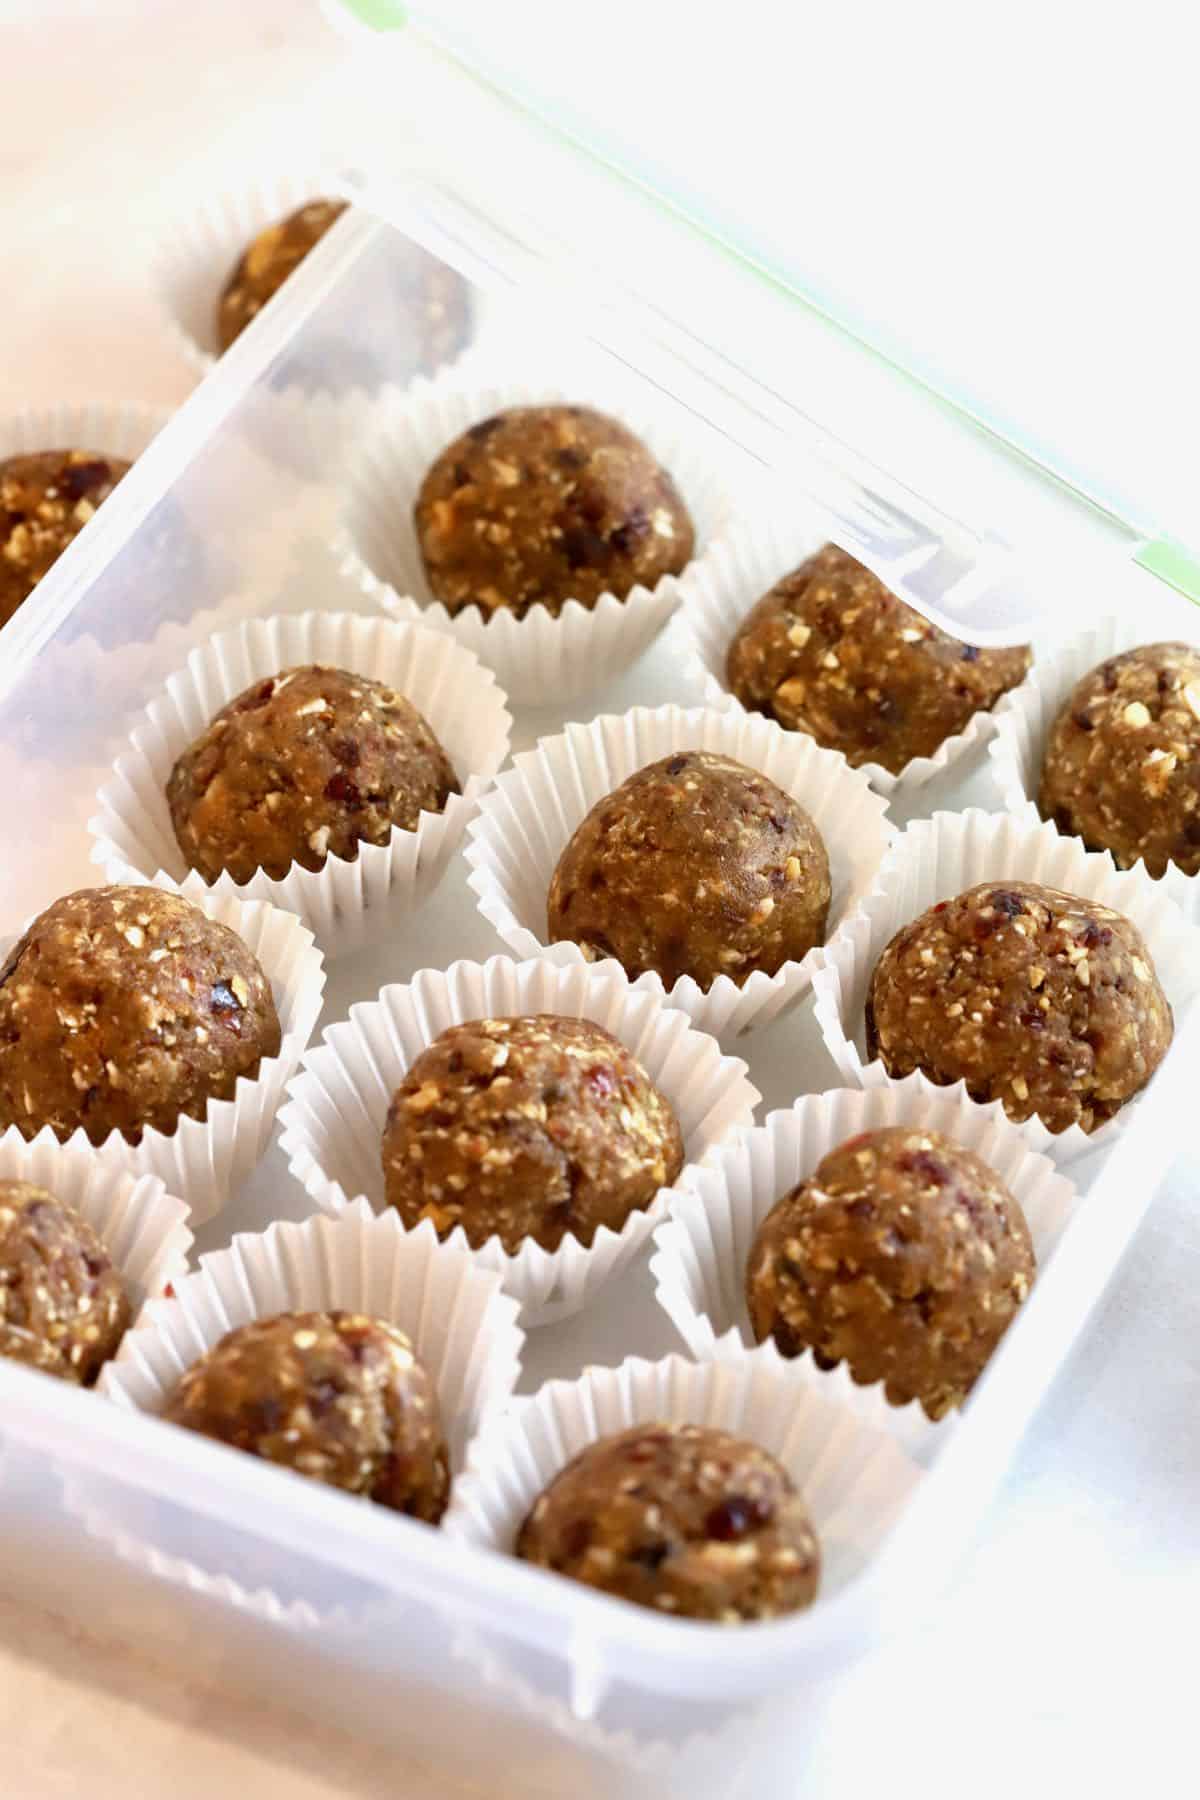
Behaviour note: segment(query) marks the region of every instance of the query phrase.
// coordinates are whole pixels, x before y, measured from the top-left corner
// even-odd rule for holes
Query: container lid
[[[541,0],[482,9],[474,0],[329,0],[330,9],[376,33],[356,77],[374,84],[354,172],[362,197],[484,279],[522,281],[717,424],[768,467],[799,472],[883,575],[940,621],[980,641],[1016,637],[1047,612],[1109,610],[1088,585],[1119,558],[1200,599],[1200,561],[1186,546],[1196,531],[1194,425],[1200,386],[1186,268],[1189,252],[1163,171],[1190,165],[1167,154],[1175,117],[1159,52],[1151,100],[1128,35],[1092,16],[1086,50],[1039,12],[1037,36],[1022,32],[1019,5],[992,39],[956,8],[921,35],[930,9],[782,8],[776,0],[740,0],[735,11],[610,0],[594,12]],[[412,120],[429,153],[424,197],[389,181],[388,135],[399,111]]]

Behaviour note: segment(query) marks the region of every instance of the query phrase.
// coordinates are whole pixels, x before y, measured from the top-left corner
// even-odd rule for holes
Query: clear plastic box
[[[791,1792],[786,1748],[806,1696],[835,1681],[851,1660],[919,1621],[949,1577],[1027,1422],[1136,1229],[1180,1142],[1200,1033],[1186,1027],[1116,1147],[1071,1171],[1090,1194],[957,1426],[936,1439],[914,1497],[879,1556],[802,1617],[727,1634],[643,1613],[340,1497],[0,1361],[0,1577],[6,1588],[177,1664],[183,1674],[339,1723],[412,1757],[447,1783],[527,1794],[598,1793]],[[670,263],[675,293],[706,270],[705,301],[683,328],[665,303],[591,279],[533,220],[481,210],[476,183],[458,180],[452,156],[382,166],[361,147],[338,162],[344,185],[479,282],[471,357],[517,361],[531,375],[563,359],[636,385],[740,484],[778,479],[894,584],[969,636],[1045,635],[1043,596],[1057,566],[1094,571],[1114,607],[1152,602],[1167,623],[1189,604],[1135,562],[1132,534],[888,370],[862,363],[834,327],[661,213],[659,251],[641,267],[643,290]],[[343,219],[249,333],[219,363],[5,632],[0,741],[10,836],[0,889],[8,932],[57,895],[94,878],[86,821],[129,720],[196,641],[242,617],[328,605],[372,607],[338,563],[339,496],[351,453],[395,369],[387,290],[415,249],[398,224],[377,222],[366,206]],[[472,904],[460,855],[437,896],[395,939],[332,965],[323,1023],[416,969],[500,948]],[[530,1337],[523,1386],[597,1362],[677,1347],[643,1261],[583,1315]],[[740,1045],[768,1108],[834,1081],[807,1004]],[[570,705],[517,712],[515,749],[567,719],[681,695],[668,634],[627,675]],[[275,1147],[229,1207],[199,1233],[199,1251],[308,1208]],[[831,345],[846,376],[847,414],[816,425],[792,400],[813,370],[832,405]],[[580,160],[595,190],[596,233],[637,216],[644,199]],[[434,118],[458,72],[419,45],[404,68]],[[910,810],[997,801],[985,770],[921,791]],[[736,305],[755,353],[740,367],[710,346],[706,323]],[[245,1597],[188,1576],[193,1567],[236,1571]],[[99,1513],[124,1522],[125,1548],[80,1522]],[[784,334],[787,385],[758,380]],[[493,100],[469,85],[463,107]],[[575,332],[559,331],[565,298]]]

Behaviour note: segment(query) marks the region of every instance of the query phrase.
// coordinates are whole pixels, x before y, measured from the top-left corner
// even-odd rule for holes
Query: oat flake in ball
[[[1036,1116],[1055,1134],[1075,1125],[1089,1133],[1110,1119],[1149,1082],[1173,1036],[1172,1013],[1140,931],[1126,916],[1095,902],[1030,882],[984,883],[929,909],[895,935],[875,965],[867,1003],[867,1048],[898,1078],[919,1069],[940,1085],[964,1080],[973,1099],[999,1100],[1016,1121]]]
[[[228,1333],[185,1373],[162,1415],[169,1421],[334,1487],[434,1524],[445,1511],[451,1482],[434,1386],[404,1333],[390,1323],[355,1313],[338,1310],[288,1313],[250,1322]]]
[[[289,669],[251,685],[219,711],[202,734],[176,761],[166,789],[176,839],[189,866],[211,883],[223,872],[242,885],[260,871],[278,880],[294,865],[318,871],[330,855],[352,861],[360,843],[387,844],[393,827],[414,831],[423,810],[439,812],[460,787],[449,759],[424,717],[405,697],[378,681],[342,670],[311,666]]]
[[[460,1225],[475,1248],[497,1235],[507,1252],[514,1255],[528,1238],[553,1252],[568,1234],[589,1247],[601,1226],[619,1232],[632,1212],[648,1207],[662,1187],[674,1182],[683,1164],[683,1142],[675,1112],[628,1049],[605,1029],[586,1019],[546,1014],[474,1021],[447,1029],[415,1060],[392,1100],[382,1142],[386,1197],[409,1229],[429,1218],[442,1238]]]
[[[590,610],[606,591],[623,600],[636,585],[653,588],[664,575],[680,573],[693,554],[695,529],[673,481],[642,442],[621,423],[583,406],[516,407],[475,424],[441,453],[424,478],[415,506],[416,531],[431,591],[452,615],[474,605],[487,617],[504,610],[520,618],[537,606],[556,616],[570,598]]]
[[[714,1428],[653,1423],[637,1425],[590,1445],[562,1470],[535,1503],[517,1538],[518,1557],[630,1602],[673,1616],[734,1624],[777,1617],[809,1606],[817,1591],[820,1559],[817,1540],[805,1507],[785,1469],[768,1452],[742,1438]]]
[[[778,1201],[757,1231],[746,1271],[747,1302],[756,1341],[773,1339],[782,1354],[793,1357],[810,1348],[822,1369],[845,1362],[858,1383],[884,1382],[888,1400],[901,1405],[917,1399],[934,1420],[963,1402],[1028,1292],[1036,1269],[1027,1221],[1014,1198],[982,1159],[935,1131],[899,1125],[862,1133],[828,1153],[810,1176]]]
[[[19,1180],[0,1180],[0,1354],[79,1385],[91,1386],[103,1365],[116,1351],[131,1319],[131,1307],[121,1276],[92,1226],[77,1211],[37,1185]]]
[[[764,775],[722,755],[692,750],[678,752],[638,771],[590,810],[561,855],[547,896],[549,941],[575,941],[589,958],[615,957],[631,978],[657,972],[667,989],[687,974],[705,991],[723,973],[740,985],[756,970],[772,973],[824,941],[831,891],[828,856],[818,829],[803,807]]]
[[[262,1059],[279,1053],[282,1034],[269,982],[256,958],[236,933],[175,892],[140,885],[82,889],[55,902],[34,921],[0,967],[0,1128],[14,1125],[29,1139],[47,1125],[63,1140],[80,1127],[97,1146],[116,1130],[136,1144],[147,1126],[170,1134],[182,1114],[203,1119],[209,1099],[232,1098],[239,1076],[255,1077]]]

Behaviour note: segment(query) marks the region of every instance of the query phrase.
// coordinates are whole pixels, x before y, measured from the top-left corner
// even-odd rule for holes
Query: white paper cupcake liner
[[[472,1445],[442,1528],[459,1540],[511,1555],[518,1530],[538,1496],[574,1456],[602,1437],[642,1422],[686,1423],[723,1429],[751,1440],[775,1456],[786,1467],[806,1501],[822,1549],[821,1585],[814,1607],[832,1598],[863,1569],[915,1492],[922,1473],[894,1438],[839,1402],[828,1386],[796,1384],[780,1367],[758,1357],[696,1363],[672,1355],[652,1363],[631,1357],[617,1368],[590,1367],[576,1380],[554,1380],[492,1420]]]
[[[46,1133],[29,1143],[11,1130],[0,1137],[0,1181],[22,1181],[42,1187],[61,1202],[75,1209],[91,1225],[123,1278],[135,1321],[145,1301],[161,1295],[169,1284],[177,1284],[186,1273],[193,1238],[187,1205],[169,1193],[157,1176],[122,1173],[99,1162],[91,1150],[77,1145],[63,1146]]]
[[[348,614],[314,612],[245,622],[195,651],[143,714],[98,801],[98,813],[91,821],[93,857],[111,881],[145,881],[161,871],[187,889],[264,900],[294,913],[313,931],[328,956],[340,955],[394,930],[435,888],[476,809],[479,797],[509,754],[511,719],[492,673],[447,636],[410,625]],[[451,796],[442,812],[423,811],[415,831],[394,828],[386,845],[361,844],[355,860],[330,856],[318,872],[295,866],[280,880],[260,872],[241,885],[225,874],[209,887],[188,868],[175,837],[165,794],[173,764],[221,708],[248,686],[290,667],[315,663],[340,668],[382,681],[406,696],[422,712],[453,763],[463,792]]]
[[[340,539],[346,563],[385,610],[450,633],[493,669],[513,700],[530,704],[560,703],[604,683],[632,664],[666,625],[693,577],[730,525],[734,504],[730,483],[713,450],[678,433],[636,393],[604,388],[583,372],[574,379],[510,380],[481,386],[466,367],[457,376],[415,383],[406,395],[393,389],[380,397],[376,432],[350,470]],[[433,460],[468,427],[509,406],[557,402],[593,404],[635,430],[676,482],[696,527],[696,555],[680,576],[665,576],[651,589],[637,585],[624,599],[605,593],[591,610],[570,599],[557,617],[536,605],[521,619],[502,609],[485,619],[476,606],[452,616],[430,593],[416,536],[413,508],[421,484]]]
[[[932,905],[988,880],[1034,882],[1096,901],[1126,914],[1142,932],[1179,1027],[1200,995],[1200,930],[1188,922],[1163,888],[1138,871],[1118,872],[1108,854],[1086,853],[1078,840],[1062,838],[1052,825],[971,808],[962,814],[936,813],[932,819],[914,822],[897,840],[880,871],[878,883],[860,911],[827,943],[813,984],[816,1014],[826,1045],[844,1077],[859,1087],[879,1087],[889,1080],[882,1060],[867,1061],[864,1009],[873,968],[893,934]],[[1114,1140],[1137,1106],[1136,1098],[1090,1136],[1076,1125],[1054,1135],[1035,1117],[1021,1127],[1031,1145],[1062,1165]],[[965,1094],[965,1084],[959,1081],[943,1091]]]
[[[92,1147],[81,1127],[67,1140],[109,1171],[133,1176],[156,1176],[188,1205],[192,1225],[204,1223],[221,1210],[240,1181],[256,1166],[266,1149],[285,1088],[307,1046],[322,1005],[325,977],[323,959],[310,932],[292,915],[261,901],[242,901],[201,889],[186,896],[211,918],[233,929],[258,959],[271,984],[282,1032],[281,1052],[263,1060],[256,1078],[239,1077],[233,1099],[209,1099],[204,1119],[182,1116],[171,1134],[147,1127],[139,1144],[131,1144],[116,1130],[98,1147]],[[31,1142],[35,1147],[58,1142],[48,1125]],[[0,1144],[24,1140],[14,1125],[0,1137]],[[177,885],[161,875],[148,885],[172,889]]]
[[[469,830],[466,854],[480,911],[515,954],[544,957],[563,967],[586,960],[575,942],[547,943],[546,897],[559,856],[590,808],[636,771],[678,750],[702,749],[726,755],[766,775],[807,809],[827,846],[832,880],[829,935],[855,911],[873,884],[889,842],[885,801],[873,792],[864,773],[851,770],[841,755],[823,750],[803,734],[786,733],[774,722],[744,713],[666,706],[601,717],[540,740],[533,750],[518,755],[485,796]],[[807,992],[820,951],[814,951],[769,975],[757,970],[741,985],[720,974],[706,992],[690,977],[681,978],[667,992],[658,974],[642,974],[634,985],[662,995],[701,1028],[722,1037],[762,1026]]]
[[[228,1249],[201,1258],[198,1272],[176,1283],[174,1297],[153,1302],[103,1373],[99,1392],[126,1410],[159,1414],[185,1371],[232,1328],[283,1312],[336,1309],[366,1313],[403,1328],[434,1381],[454,1474],[461,1471],[468,1443],[491,1414],[506,1403],[519,1377],[522,1337],[515,1303],[500,1293],[498,1280],[469,1257],[437,1244],[432,1232],[405,1234],[394,1215],[377,1217],[361,1202],[337,1218],[275,1224],[262,1234],[238,1234]],[[235,1568],[199,1565],[155,1545],[157,1504],[113,1485],[79,1477],[70,1500],[92,1532],[112,1543],[126,1560],[215,1598],[297,1627],[328,1621],[330,1611],[288,1598],[285,1556],[274,1559],[268,1542],[258,1554],[238,1555]],[[280,1470],[279,1479],[304,1479]]]
[[[780,494],[770,509],[759,508],[759,515],[742,521],[695,569],[675,624],[685,674],[701,683],[706,704],[721,710],[746,711],[726,683],[726,657],[733,638],[744,617],[778,582],[831,539],[820,518],[806,508],[801,497]],[[981,710],[973,714],[964,730],[946,739],[932,756],[912,758],[897,775],[875,762],[860,767],[878,793],[914,792],[960,763],[992,737],[995,728],[993,711]]]
[[[294,1175],[321,1209],[339,1215],[356,1195],[378,1208],[385,1206],[381,1143],[389,1102],[411,1064],[432,1041],[453,1024],[481,1018],[546,1013],[594,1020],[627,1046],[673,1106],[679,1121],[688,1162],[699,1160],[728,1132],[752,1121],[759,1097],[739,1059],[722,1055],[719,1046],[650,993],[634,991],[616,963],[560,968],[539,959],[519,964],[499,956],[483,964],[456,962],[447,971],[424,970],[410,984],[385,987],[377,1001],[354,1006],[347,1022],[332,1026],[306,1057],[281,1115],[281,1144]],[[632,1214],[620,1232],[602,1228],[587,1249],[572,1235],[553,1253],[528,1240],[514,1256],[495,1238],[469,1253],[479,1266],[500,1274],[506,1291],[522,1303],[524,1324],[539,1325],[575,1313],[648,1242],[656,1222],[667,1216],[665,1188],[649,1208]],[[468,1250],[466,1234],[459,1226],[446,1241]],[[432,1224],[424,1223],[418,1234],[432,1233]]]
[[[1025,682],[1000,700],[995,710],[995,734],[989,747],[992,771],[1008,811],[1027,818],[1038,819],[1037,797],[1049,733],[1057,716],[1078,681],[1108,658],[1139,646],[1166,641],[1200,641],[1200,629],[1181,630],[1178,614],[1156,618],[1140,613],[1134,617],[1115,617],[1057,647],[1053,654],[1037,664]],[[1162,878],[1162,884],[1194,923],[1200,923],[1200,876],[1189,876],[1173,864]]]
[[[127,403],[99,400],[88,402],[70,402],[27,408],[0,415],[0,459],[58,449],[89,450],[133,463],[142,453],[171,416],[170,409]]]
[[[837,1381],[839,1395],[868,1403],[868,1416],[916,1452],[931,1428],[918,1403],[891,1407],[879,1383],[858,1389],[844,1364],[823,1373],[808,1352],[794,1359],[783,1358],[772,1339],[756,1346],[745,1299],[745,1271],[758,1229],[777,1201],[808,1177],[826,1154],[860,1133],[900,1125],[937,1131],[981,1157],[1021,1206],[1029,1226],[1040,1271],[1050,1259],[1080,1200],[1077,1191],[1048,1158],[1031,1148],[1029,1130],[1008,1120],[1000,1103],[976,1105],[960,1091],[936,1087],[918,1073],[873,1089],[839,1089],[802,1097],[789,1109],[772,1112],[761,1125],[725,1141],[702,1167],[689,1170],[670,1199],[668,1220],[656,1228],[652,1267],[658,1299],[695,1357],[731,1360],[751,1352],[818,1383]]]

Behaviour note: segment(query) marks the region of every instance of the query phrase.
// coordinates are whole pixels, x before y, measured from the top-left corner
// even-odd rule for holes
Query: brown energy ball
[[[758,1230],[748,1263],[745,1292],[756,1340],[773,1338],[782,1354],[793,1357],[810,1348],[822,1369],[845,1361],[856,1382],[884,1382],[889,1401],[903,1405],[917,1398],[933,1420],[963,1402],[1028,1292],[1035,1275],[1034,1253],[1024,1213],[993,1171],[979,1158],[936,1131],[901,1126],[865,1132],[826,1154],[812,1175],[777,1202]]]
[[[1142,858],[1150,875],[1161,877],[1172,862],[1189,875],[1200,873],[1200,649],[1183,643],[1157,643],[1116,655],[1080,679],[1055,719],[1048,738],[1038,798],[1039,810],[1065,833],[1080,836],[1091,850],[1109,850],[1120,867],[1131,867]]]
[[[93,1384],[103,1363],[114,1355],[132,1315],[122,1280],[104,1246],[86,1219],[39,1186],[16,1179],[0,1181],[0,1354],[83,1386]]]
[[[1038,1116],[1053,1133],[1077,1124],[1088,1133],[1108,1120],[1146,1085],[1172,1042],[1173,1015],[1139,930],[1127,917],[1094,902],[1028,882],[984,883],[931,908],[892,937],[873,972],[867,1004],[867,1047],[897,1078],[918,1069],[941,1085],[963,1079],[971,1096],[980,1101],[1000,1099],[1013,1120]]]
[[[729,647],[726,664],[728,685],[746,709],[765,714],[785,727],[810,734],[822,746],[842,752],[853,767],[872,762],[897,775],[913,758],[932,755],[946,739],[962,731],[976,711],[987,709],[1025,676],[1033,660],[1028,647],[981,649],[959,642],[899,599],[872,573],[838,546],[829,543],[776,584],[744,618]]]
[[[688,974],[706,991],[721,973],[741,985],[755,969],[771,973],[824,941],[831,891],[828,855],[817,827],[802,807],[765,776],[729,758],[703,751],[680,751],[637,772],[592,808],[571,838],[554,872],[548,896],[549,941],[575,940],[589,958],[614,957],[632,978],[653,970],[668,988]]]
[[[417,534],[431,591],[452,615],[476,605],[486,617],[502,609],[522,617],[535,605],[557,615],[569,598],[590,609],[606,591],[623,600],[636,585],[652,588],[664,575],[680,573],[693,554],[695,529],[672,479],[642,442],[621,423],[583,406],[517,407],[478,422],[443,451],[424,478],[414,510]]]
[[[681,1617],[731,1623],[768,1619],[808,1607],[817,1593],[820,1560],[818,1544],[805,1507],[784,1467],[755,1444],[715,1428],[652,1423],[635,1426],[594,1443],[565,1467],[535,1503],[517,1538],[518,1557],[644,1607]]]
[[[321,869],[328,855],[354,860],[360,842],[386,844],[393,827],[415,830],[422,810],[440,811],[459,787],[452,765],[424,717],[404,696],[375,680],[340,670],[315,666],[289,669],[251,686],[224,707],[174,765],[166,790],[176,838],[187,863],[212,883],[223,871],[242,884],[260,870],[279,879],[296,863],[309,870]]]
[[[128,462],[91,451],[71,449],[18,455],[0,461],[0,626],[7,622],[127,472]]]
[[[643,1209],[678,1176],[685,1157],[681,1132],[672,1108],[631,1053],[605,1029],[589,1020],[545,1014],[474,1021],[447,1029],[415,1060],[392,1100],[383,1137],[383,1163],[387,1199],[410,1228],[429,1218],[442,1238],[460,1225],[476,1248],[495,1235],[512,1254],[530,1237],[547,1250],[556,1250],[568,1232],[588,1247],[602,1225],[619,1232],[631,1212]]]
[[[162,1415],[170,1421],[344,1491],[435,1524],[445,1511],[451,1481],[435,1389],[405,1334],[393,1325],[357,1313],[331,1311],[287,1313],[250,1322],[230,1332],[186,1372]]]
[[[232,1097],[238,1076],[255,1077],[262,1058],[278,1054],[282,1035],[269,983],[256,958],[237,935],[176,893],[138,885],[80,890],[55,902],[34,921],[0,967],[0,1129],[14,1125],[28,1138],[47,1125],[63,1140],[80,1127],[97,1146],[116,1130],[136,1144],[146,1127],[172,1133],[181,1115],[203,1118],[209,1099]]]

